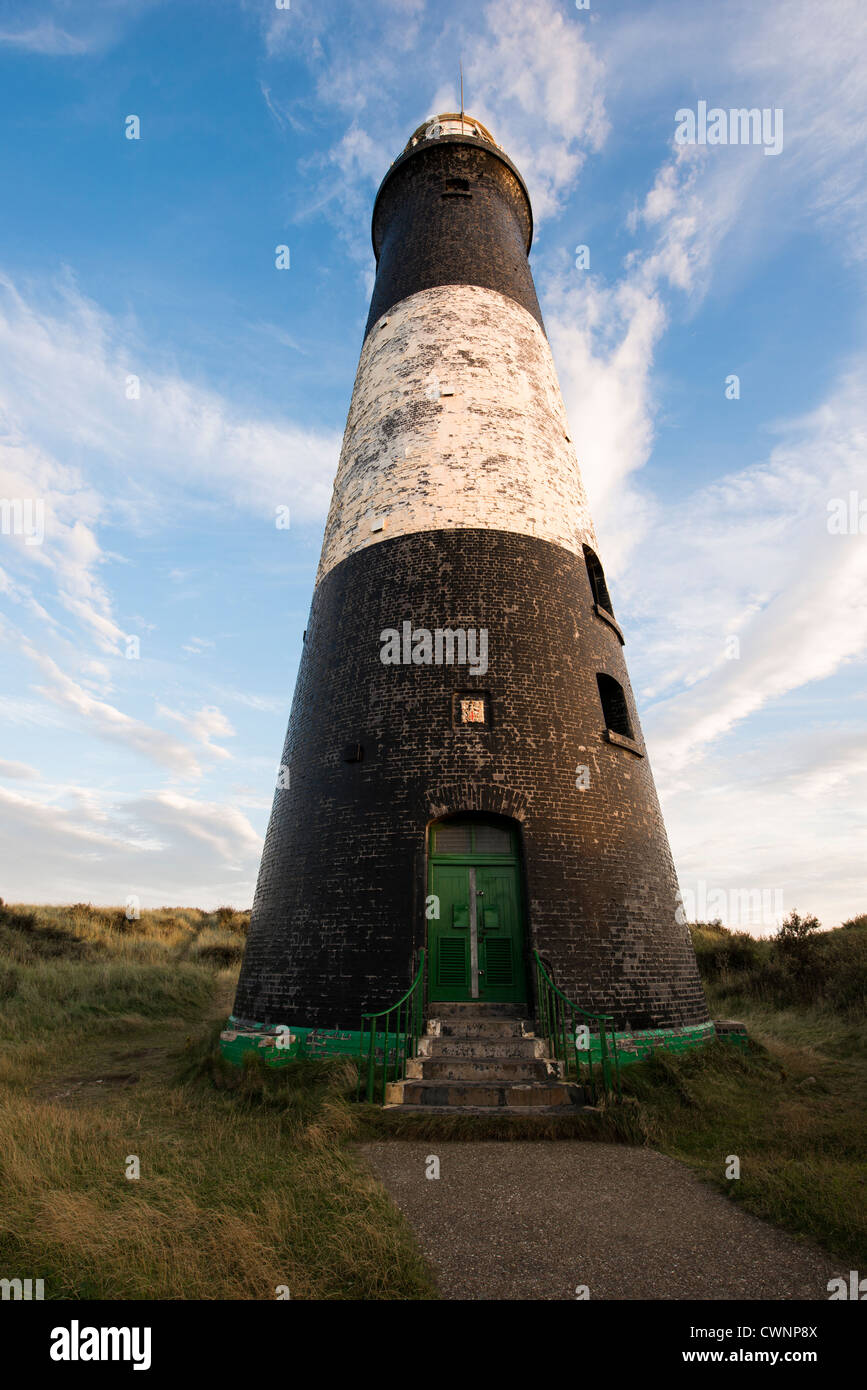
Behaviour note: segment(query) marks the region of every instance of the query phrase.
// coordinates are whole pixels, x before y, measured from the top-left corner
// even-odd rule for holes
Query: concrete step
[[[466,1038],[480,1037],[491,1039],[533,1036],[533,1026],[527,1019],[485,1018],[475,1019],[465,1018],[433,1017],[428,1020],[425,1030],[426,1035],[431,1036]]]
[[[485,1060],[442,1057],[416,1057],[407,1062],[407,1079],[421,1080],[498,1081],[510,1082],[529,1081],[545,1082],[559,1079],[560,1073],[558,1063],[545,1059],[531,1059],[521,1060],[497,1058]]]
[[[545,1042],[533,1037],[517,1037],[500,1039],[436,1037],[423,1036],[419,1043],[419,1055],[425,1057],[448,1057],[469,1060],[517,1060],[542,1058],[545,1054]]]
[[[451,1002],[438,1002],[430,1004],[431,1015],[436,1017],[463,1018],[522,1018],[526,1016],[527,1008],[526,1004],[505,1003],[487,1003],[483,1001]]]
[[[553,1107],[567,1108],[585,1104],[584,1088],[561,1082],[542,1082],[504,1083],[472,1081],[434,1081],[410,1079],[386,1085],[386,1104],[448,1107],[452,1109],[476,1108],[480,1109]]]
[[[404,1114],[431,1116],[476,1116],[497,1119],[508,1119],[513,1117],[557,1115],[563,1117],[585,1111],[594,1111],[595,1107],[579,1103],[573,1106],[525,1106],[509,1105],[508,1107],[446,1106],[385,1103],[383,1109],[399,1111]]]

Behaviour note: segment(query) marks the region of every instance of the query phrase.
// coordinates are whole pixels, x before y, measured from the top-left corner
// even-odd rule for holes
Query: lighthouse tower
[[[699,1033],[711,1027],[624,657],[624,637],[612,604],[529,265],[533,213],[522,175],[484,127],[468,115],[443,115],[419,128],[385,175],[374,204],[372,231],[377,273],[327,524],[231,1026],[237,1033],[288,1029],[352,1033],[363,1010],[384,1010],[408,989],[425,946],[427,1007],[447,1001],[523,1005],[532,1017],[535,950],[565,996],[587,1010],[610,1013],[622,1032]]]

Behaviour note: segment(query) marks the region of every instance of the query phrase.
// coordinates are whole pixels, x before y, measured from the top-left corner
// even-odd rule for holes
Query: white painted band
[[[323,545],[317,580],[350,554],[391,537],[433,530],[467,528],[496,529],[549,540],[581,555],[583,542],[598,549],[549,345],[540,326],[524,308],[495,290],[452,284],[418,292],[389,309],[369,333],[360,358]]]

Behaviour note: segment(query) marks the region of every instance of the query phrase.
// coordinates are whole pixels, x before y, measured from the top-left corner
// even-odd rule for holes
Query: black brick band
[[[470,284],[498,291],[525,307],[544,328],[527,256],[532,236],[532,218],[525,186],[511,162],[486,142],[472,137],[444,137],[423,142],[396,161],[379,190],[373,214],[373,238],[377,261],[377,273],[365,336],[388,308],[417,291],[445,284]]]
[[[527,943],[540,949],[569,998],[589,1009],[613,1013],[618,1027],[635,1029],[701,1023],[708,1014],[687,929],[676,921],[676,878],[617,632],[597,615],[585,561],[555,544],[512,533],[463,529],[418,533],[377,543],[345,559],[324,577],[314,596],[284,754],[290,787],[276,792],[235,1007],[240,1019],[357,1029],[360,1011],[389,1006],[410,983],[413,954],[425,941],[426,830],[437,815],[471,809],[509,815],[521,825],[526,886]],[[416,628],[488,629],[489,668],[483,676],[458,665],[382,665],[380,633],[407,620]],[[599,672],[615,677],[625,691],[635,750],[606,739],[597,678]],[[453,696],[460,689],[489,695],[490,728],[454,727]],[[590,769],[587,789],[576,788],[577,766]]]

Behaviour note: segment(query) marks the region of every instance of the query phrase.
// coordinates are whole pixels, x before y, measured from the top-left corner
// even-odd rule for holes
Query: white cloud
[[[807,723],[793,732],[765,733],[748,741],[725,738],[696,768],[689,768],[673,782],[660,785],[667,826],[676,854],[681,887],[698,896],[701,884],[728,894],[745,890],[781,893],[784,914],[793,909],[816,912],[826,927],[866,909],[862,848],[867,837],[867,805],[863,793],[867,754],[863,728],[818,728]],[[772,927],[751,928],[759,934],[768,934]]]
[[[184,844],[193,842],[209,851],[212,859],[220,861],[224,869],[238,870],[256,863],[263,843],[245,817],[235,806],[199,801],[168,790],[145,797],[133,798],[126,806],[127,813],[155,828],[162,827],[175,852]]]
[[[233,756],[230,752],[213,742],[214,737],[230,737],[235,735],[235,731],[227,717],[215,706],[206,706],[197,711],[193,716],[186,716],[158,704],[157,711],[159,716],[170,719],[181,725],[193,739],[202,744],[211,754],[220,759],[225,759]]]
[[[367,276],[371,257],[368,230],[372,197],[390,163],[402,150],[414,127],[431,114],[458,107],[458,54],[462,54],[467,110],[485,123],[527,178],[537,224],[560,209],[589,152],[600,149],[609,127],[604,105],[604,65],[584,34],[580,17],[566,14],[551,0],[538,0],[530,7],[518,0],[494,0],[485,7],[433,12],[421,5],[394,1],[400,15],[383,22],[382,8],[356,8],[349,24],[343,6],[323,3],[284,22],[285,16],[272,17],[265,30],[268,56],[292,54],[307,64],[316,88],[309,105],[319,120],[336,117],[348,122],[325,156],[314,152],[300,164],[316,185],[300,216],[329,215]],[[274,96],[282,78],[278,69],[262,94],[270,113],[279,121],[300,108],[289,92]],[[422,71],[418,68],[418,51],[425,53]]]
[[[284,694],[269,696],[264,696],[234,689],[224,689],[220,692],[223,698],[261,712],[282,712],[288,709],[288,695]]]
[[[604,102],[604,64],[582,30],[581,19],[547,0],[528,5],[521,0],[494,0],[484,8],[485,31],[472,36],[464,65],[467,109],[487,126],[527,179],[537,224],[558,210],[566,193],[572,190],[588,152],[600,149],[610,128]]]
[[[40,772],[27,764],[0,759],[0,776],[8,779],[29,780],[38,780],[41,776]]]
[[[867,166],[863,158],[863,134],[867,118],[867,75],[862,55],[867,45],[867,11],[860,0],[829,0],[818,11],[814,0],[787,0],[756,6],[752,0],[727,0],[724,26],[717,6],[697,7],[689,0],[660,0],[624,12],[599,32],[600,50],[618,96],[620,122],[641,121],[670,101],[670,132],[673,137],[677,108],[694,108],[700,98],[712,106],[781,109],[784,114],[784,147],[781,155],[767,159],[758,148],[708,147],[698,193],[701,213],[691,238],[693,254],[709,268],[707,255],[727,227],[726,272],[731,276],[739,260],[767,256],[795,229],[814,232],[817,217],[852,259],[864,259],[867,246],[862,230],[867,206]],[[665,171],[655,200],[664,192]]]
[[[641,620],[652,687],[675,690],[650,711],[655,759],[667,773],[685,767],[705,747],[752,714],[792,690],[835,674],[841,666],[867,653],[867,537],[829,533],[829,500],[845,497],[863,479],[867,437],[867,406],[862,389],[867,361],[857,361],[820,408],[778,429],[782,437],[765,462],[725,477],[669,508],[662,522],[634,556],[624,590],[633,615]],[[740,639],[740,658],[727,659],[724,639],[732,632]]]
[[[24,297],[8,278],[0,277],[0,359],[4,365],[0,409],[14,425],[14,447],[6,451],[4,462],[18,464],[18,475],[3,486],[18,488],[5,496],[47,496],[51,511],[61,515],[72,596],[82,602],[94,602],[84,580],[100,555],[91,528],[106,516],[102,492],[111,493],[115,517],[134,527],[150,520],[176,524],[185,506],[190,520],[201,500],[198,489],[249,516],[273,518],[275,506],[288,503],[299,521],[319,520],[326,513],[340,444],[340,434],[251,417],[215,393],[154,366],[130,329],[117,323],[71,285],[59,288],[59,301],[50,309]],[[126,399],[126,378],[133,373],[140,379],[140,399]],[[121,490],[125,472],[133,482]],[[81,482],[85,467],[89,488]]]
[[[754,82],[762,92],[778,94],[760,103],[785,108],[787,152],[793,162],[808,214],[814,212],[843,235],[843,241],[855,259],[867,256],[863,227],[867,208],[867,166],[863,157],[865,127],[867,123],[867,73],[863,56],[867,48],[867,10],[860,0],[831,0],[823,6],[819,24],[814,0],[787,0],[786,4],[749,9],[753,23],[739,29],[732,59],[744,82]]]
[[[862,388],[867,362],[856,360],[819,408],[778,427],[779,441],[763,462],[733,473],[658,512],[621,578],[633,680],[640,667],[645,688],[636,692],[682,886],[695,892],[698,883],[724,890],[783,891],[785,908],[817,911],[828,926],[864,908],[863,857],[867,819],[863,789],[867,755],[862,718],[854,728],[841,692],[846,667],[867,661],[867,536],[828,533],[828,502],[863,488],[867,411]],[[735,660],[726,655],[726,636],[736,634],[741,647]]]
[[[24,0],[8,0],[5,6],[7,27],[0,31],[0,45],[46,57],[76,57],[102,52],[120,37],[128,21],[140,23],[145,12],[159,4],[161,0],[88,0],[85,5],[72,3],[68,0],[40,0],[38,23],[33,23],[35,5]]]
[[[165,791],[148,792],[120,801],[91,788],[63,788],[56,800],[40,800],[0,787],[0,833],[8,852],[3,884],[6,901],[123,903],[129,894],[136,894],[144,907],[187,904],[208,909],[229,902],[239,907],[250,906],[262,841],[241,811],[233,806],[189,798]]]
[[[548,282],[545,298],[546,321],[581,470],[597,529],[606,538],[605,563],[612,575],[618,572],[628,551],[653,522],[653,504],[630,488],[630,475],[647,463],[653,440],[652,368],[655,349],[667,323],[666,311],[658,293],[628,278],[609,288],[592,277],[570,283],[562,276]]]

